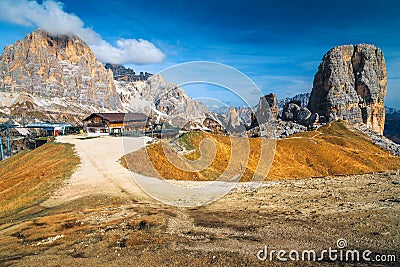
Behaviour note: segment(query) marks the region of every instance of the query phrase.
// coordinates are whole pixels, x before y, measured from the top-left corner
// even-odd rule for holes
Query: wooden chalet
[[[94,113],[89,116],[83,120],[84,130],[89,136],[110,135],[127,135],[138,136],[143,135],[146,130],[150,127],[151,123],[151,119],[147,116],[141,113]]]

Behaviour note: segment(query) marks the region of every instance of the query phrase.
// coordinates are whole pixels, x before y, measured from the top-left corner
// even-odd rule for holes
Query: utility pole
[[[0,148],[1,160],[4,160],[5,156],[4,155],[3,144],[2,140],[2,136],[0,134]]]
[[[11,149],[10,134],[10,129],[8,126],[6,130],[7,138],[7,145],[8,157],[11,157]]]
[[[151,138],[154,138],[154,127],[155,123],[152,121],[154,120],[153,115],[153,111],[151,108],[151,113],[150,117],[151,116],[150,120],[151,134]]]

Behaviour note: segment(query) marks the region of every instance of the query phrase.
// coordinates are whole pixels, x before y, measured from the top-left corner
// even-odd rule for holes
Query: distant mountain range
[[[113,76],[115,80],[120,81],[134,82],[139,81],[144,81],[148,79],[148,78],[152,76],[152,74],[147,72],[141,72],[137,75],[134,70],[129,68],[127,68],[121,65],[115,64],[106,63],[105,66],[106,69],[110,69],[113,73]]]
[[[394,108],[386,107],[386,116],[384,134],[387,137],[391,139],[397,143],[400,144],[400,110]]]
[[[285,104],[295,101],[300,103],[301,107],[307,107],[311,93],[300,93],[302,94],[298,94],[292,97],[288,97],[277,101],[277,104],[279,111],[280,116],[282,112]]]

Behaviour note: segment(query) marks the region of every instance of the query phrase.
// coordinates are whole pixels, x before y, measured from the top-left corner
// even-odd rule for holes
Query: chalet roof
[[[32,123],[27,125],[26,127],[29,128],[48,128],[65,127],[71,127],[71,124],[69,123],[51,123],[45,122],[47,123]]]
[[[89,116],[82,121],[87,121],[96,116],[100,117],[103,119],[112,123],[118,122],[135,121],[144,121],[150,118],[144,114],[140,113],[94,113]]]
[[[16,131],[21,135],[25,136],[30,134],[29,130],[25,128],[15,128]]]

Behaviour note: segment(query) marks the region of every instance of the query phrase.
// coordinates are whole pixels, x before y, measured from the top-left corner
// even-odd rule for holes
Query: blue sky
[[[332,47],[344,44],[373,43],[382,49],[386,57],[388,76],[388,91],[385,103],[389,106],[400,108],[400,18],[398,14],[400,5],[398,1],[291,1],[232,1],[217,0],[193,1],[75,1],[69,0],[59,5],[65,14],[73,14],[65,20],[79,18],[76,28],[91,29],[89,33],[94,43],[101,42],[111,49],[94,48],[99,55],[105,51],[114,51],[117,58],[126,66],[132,67],[137,71],[147,71],[155,73],[175,64],[191,61],[211,61],[229,65],[249,76],[264,93],[274,92],[280,98],[311,91],[313,78],[323,55]],[[39,18],[19,12],[7,12],[17,17],[22,15],[23,21],[8,17],[0,20],[1,47],[15,42],[37,27],[43,25]],[[239,101],[231,99],[223,88],[212,86],[184,86],[192,97],[215,97],[231,105],[238,105]],[[134,51],[138,47],[144,51],[135,56]],[[41,0],[37,6],[29,7],[40,10]],[[50,26],[57,27],[57,21]]]

